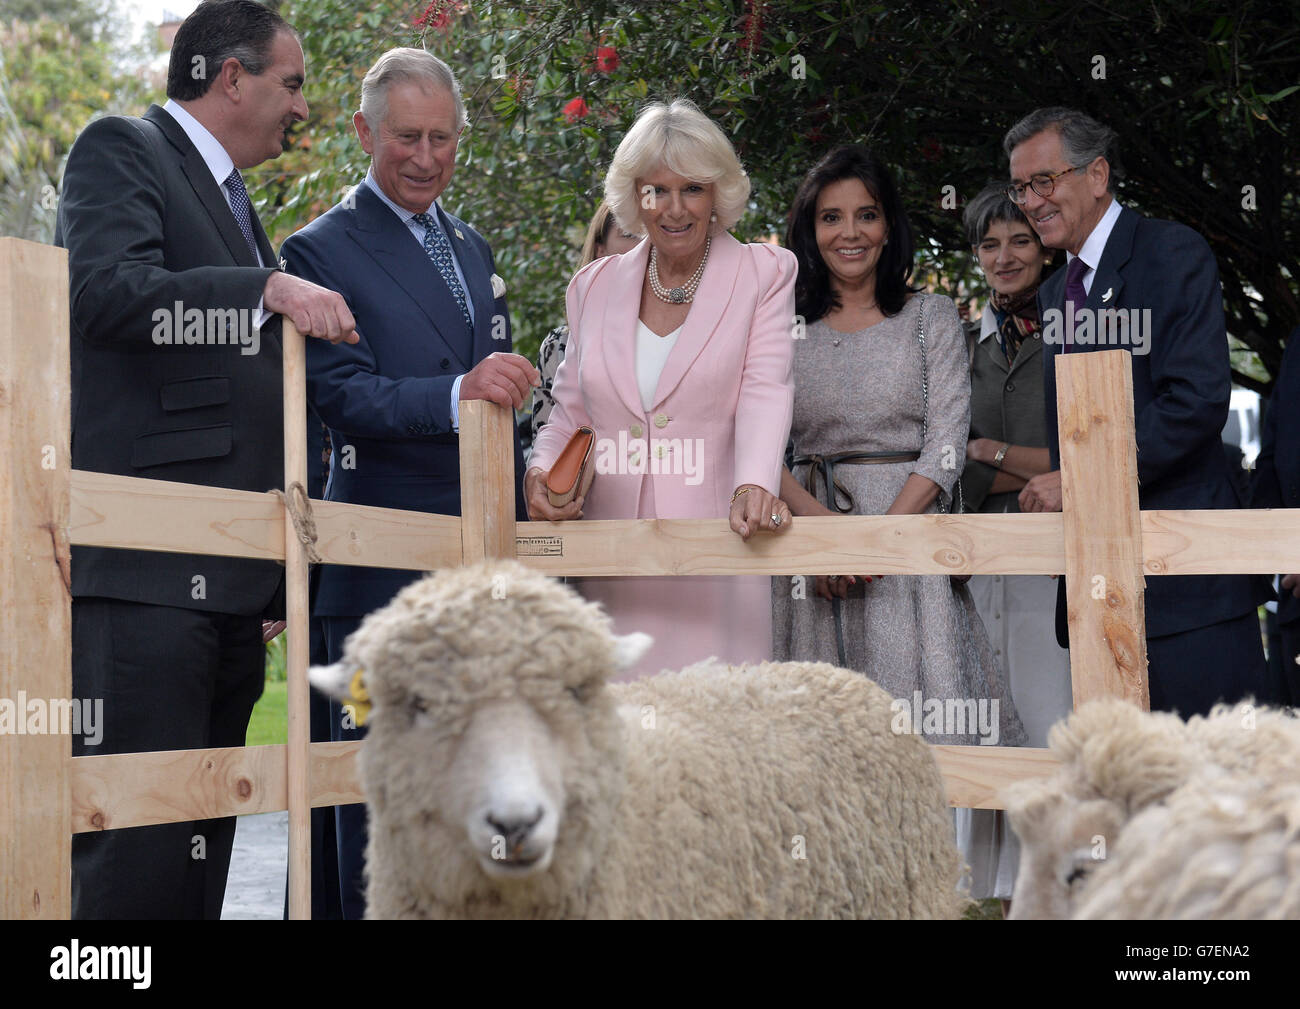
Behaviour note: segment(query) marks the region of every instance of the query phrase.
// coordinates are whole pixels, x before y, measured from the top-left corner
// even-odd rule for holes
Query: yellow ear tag
[[[356,726],[363,726],[367,721],[371,708],[368,692],[365,688],[363,680],[363,669],[358,669],[354,674],[349,686],[349,692],[351,700],[343,702],[343,708],[351,714]]]

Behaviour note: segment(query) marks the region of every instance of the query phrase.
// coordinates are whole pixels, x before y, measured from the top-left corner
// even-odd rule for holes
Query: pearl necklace
[[[661,300],[668,303],[678,305],[692,302],[699,285],[708,257],[711,244],[711,235],[707,239],[704,255],[695,272],[684,285],[667,290],[660,281],[657,263],[657,251],[652,243],[650,252],[648,276],[652,292]]]

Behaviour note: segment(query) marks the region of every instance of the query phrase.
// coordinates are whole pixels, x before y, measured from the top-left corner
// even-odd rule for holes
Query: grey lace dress
[[[947,505],[963,464],[969,421],[969,383],[965,341],[955,306],[948,297],[916,295],[894,317],[856,333],[840,333],[818,320],[795,345],[793,441],[795,458],[844,452],[921,452],[914,461],[834,466],[834,479],[852,497],[851,514],[882,514],[888,509],[913,471],[936,482]],[[854,586],[840,604],[844,657],[841,663],[832,603],[815,596],[813,576],[777,577],[772,580],[774,658],[831,662],[863,673],[896,697],[896,726],[902,731],[918,731],[931,743],[1019,745],[1024,741],[1024,730],[969,593],[946,576],[890,576]],[[917,336],[917,313],[924,308],[928,395],[923,394],[922,355]],[[795,466],[793,475],[807,487],[808,464]],[[814,487],[818,499],[827,504],[825,482],[819,477]],[[842,574],[873,575],[871,571],[846,571]]]

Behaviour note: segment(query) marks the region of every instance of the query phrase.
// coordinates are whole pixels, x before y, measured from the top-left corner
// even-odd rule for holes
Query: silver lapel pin
[[[457,238],[463,241],[464,237],[462,233],[459,229],[453,229],[455,234]]]
[[[1106,292],[1103,295],[1101,299],[1103,303],[1109,302],[1113,294],[1113,288],[1108,288]]]

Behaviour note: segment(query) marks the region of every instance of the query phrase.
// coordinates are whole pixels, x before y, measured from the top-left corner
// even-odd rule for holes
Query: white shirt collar
[[[222,145],[198,120],[176,101],[168,99],[162,108],[169,113],[183,130],[196,148],[219,186],[224,186],[229,175],[235,168],[233,161]]]
[[[981,330],[978,339],[980,343],[997,332],[998,328],[995,311],[990,301],[985,304],[981,320]]]
[[[1079,255],[1091,271],[1095,271],[1099,263],[1106,244],[1121,211],[1118,201],[1111,195],[1109,206],[1098,223],[1088,237],[1080,250]],[[1077,257],[1067,253],[1067,263]]]
[[[381,200],[385,204],[396,214],[403,223],[409,225],[417,214],[394,203],[383,190],[373,173],[373,166],[368,170],[364,181]],[[434,209],[437,203],[435,199],[426,211],[434,221],[437,226],[442,228]]]

